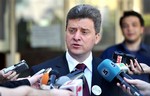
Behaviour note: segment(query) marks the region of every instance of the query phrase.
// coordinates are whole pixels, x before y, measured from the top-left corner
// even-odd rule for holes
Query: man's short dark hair
[[[78,5],[74,7],[68,12],[66,20],[66,29],[68,25],[68,20],[71,19],[79,19],[77,18],[81,19],[79,18],[83,19],[81,18],[87,18],[91,19],[94,23],[94,25],[96,33],[99,33],[100,32],[101,22],[101,15],[99,10],[94,7],[90,5],[84,4],[80,5]]]
[[[122,29],[122,23],[123,19],[130,16],[134,16],[138,18],[140,22],[141,26],[144,26],[144,21],[141,14],[138,13],[132,10],[130,11],[125,11],[123,15],[120,19],[120,26]]]

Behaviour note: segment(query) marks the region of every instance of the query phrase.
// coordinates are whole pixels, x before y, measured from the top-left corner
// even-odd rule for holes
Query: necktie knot
[[[86,65],[82,63],[80,65],[79,63],[76,67],[76,68],[84,71],[86,67]]]

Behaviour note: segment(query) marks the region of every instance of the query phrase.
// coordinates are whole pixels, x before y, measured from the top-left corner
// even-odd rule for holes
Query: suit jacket
[[[102,92],[100,96],[123,96],[123,93],[124,94],[122,90],[113,83],[110,83],[103,79],[99,74],[97,70],[97,66],[100,64],[101,60],[102,59],[93,57],[92,64],[92,86],[94,85],[98,85],[102,90]],[[69,73],[69,69],[65,54],[61,56],[55,58],[42,63],[34,66],[31,69],[31,75],[35,74],[37,72],[42,69],[49,68],[51,68],[57,70],[60,74],[60,76],[63,76]],[[94,95],[91,91],[91,96],[97,96],[95,95]],[[125,96],[126,96],[128,95],[124,95]]]

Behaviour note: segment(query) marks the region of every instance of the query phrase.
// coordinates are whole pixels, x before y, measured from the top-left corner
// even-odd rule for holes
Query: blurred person
[[[0,96],[74,96],[72,92],[67,90],[56,89],[48,90],[41,90],[37,89],[27,86],[19,86],[21,87],[13,88],[8,88],[0,87]]]
[[[67,49],[65,53],[64,54],[53,59],[48,60],[40,64],[36,65],[31,68],[31,75],[35,74],[37,72],[42,69],[51,68],[54,70],[60,71],[59,72],[61,77],[62,76],[63,76],[74,70],[77,66],[84,65],[85,67],[84,71],[84,75],[87,80],[89,93],[87,90],[88,95],[87,94],[86,96],[95,96],[96,95],[95,92],[102,96],[123,96],[122,90],[113,83],[110,83],[103,79],[99,74],[97,70],[97,66],[100,64],[101,60],[100,58],[97,58],[93,56],[92,51],[93,47],[101,40],[100,28],[101,24],[101,15],[99,10],[94,7],[90,5],[85,4],[81,4],[71,8],[67,15],[66,22],[66,37],[65,41],[67,46]],[[94,86],[97,85],[100,87],[94,90]],[[86,91],[83,91],[83,92],[83,96],[85,95],[84,92]],[[99,89],[103,90],[102,91],[102,94]],[[126,93],[124,96],[127,96]],[[83,90],[85,89],[84,87]]]
[[[135,78],[143,80],[147,82],[150,82],[150,78],[149,74],[142,74],[140,73],[145,73],[141,71],[141,68],[137,67],[138,63],[143,63],[148,65],[149,67],[150,65],[150,47],[142,42],[144,31],[144,21],[141,15],[141,14],[138,13],[134,11],[125,11],[123,15],[120,19],[120,25],[122,32],[122,33],[124,37],[124,41],[121,43],[110,47],[105,50],[104,51],[101,55],[100,58],[103,59],[112,59],[112,56],[115,51],[122,52],[122,53],[131,54],[135,56],[136,56],[137,60],[134,64],[132,60],[131,62],[133,66],[132,66],[131,70],[128,71],[130,75],[131,74],[136,73],[130,77]],[[140,74],[142,75],[137,75]]]
[[[145,96],[150,96],[150,83],[148,83],[144,81],[137,79],[130,79],[124,78],[127,83],[128,81],[128,83],[133,85],[137,87],[139,89],[140,93],[144,95]],[[125,85],[121,85],[118,83],[117,82],[117,86],[121,87],[124,91],[131,95],[130,88],[126,88],[126,86]]]

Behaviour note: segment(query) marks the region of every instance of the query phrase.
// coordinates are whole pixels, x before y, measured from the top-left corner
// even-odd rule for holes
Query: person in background
[[[92,53],[92,50],[95,45],[98,44],[101,39],[100,29],[101,27],[101,16],[100,11],[96,8],[90,5],[86,4],[82,4],[80,5],[76,5],[75,7],[71,8],[67,15],[66,22],[66,31],[65,40],[67,47],[67,49],[65,53],[64,54],[53,59],[48,60],[40,64],[36,65],[31,68],[31,75],[35,74],[37,72],[42,69],[51,68],[53,69],[51,70],[57,70],[60,74],[60,76],[62,76],[66,75],[72,71],[76,68],[83,65],[84,67],[83,71],[86,79],[87,81],[89,93],[87,90],[88,95],[85,95],[84,92],[85,92],[83,87],[83,96],[96,96],[97,94],[101,96],[123,96],[123,94],[125,94],[121,92],[123,92],[116,84],[107,82],[105,79],[100,76],[97,70],[97,66],[101,63],[101,59],[97,57],[94,57]],[[128,96],[126,95],[124,95],[124,96]],[[97,88],[96,86],[97,84]],[[102,89],[102,93],[101,91]]]
[[[146,73],[141,71],[141,68],[137,68],[137,64],[140,63],[144,71],[144,67],[146,63],[149,67],[150,65],[150,47],[142,42],[144,31],[144,21],[141,15],[142,14],[140,14],[136,12],[131,10],[132,11],[125,11],[123,15],[120,19],[120,25],[122,32],[122,33],[124,37],[124,41],[122,43],[115,45],[112,46],[108,48],[101,54],[100,58],[103,59],[112,59],[112,56],[115,51],[122,52],[122,53],[131,54],[137,57],[137,62],[135,59],[136,64],[133,63],[133,61],[130,62],[134,65],[129,72],[131,74],[135,73],[135,74],[131,76],[131,77],[146,81],[146,82],[150,82],[150,75],[148,74],[143,74],[141,73]],[[139,74],[140,72],[140,76]],[[141,64],[142,63],[144,64]]]

